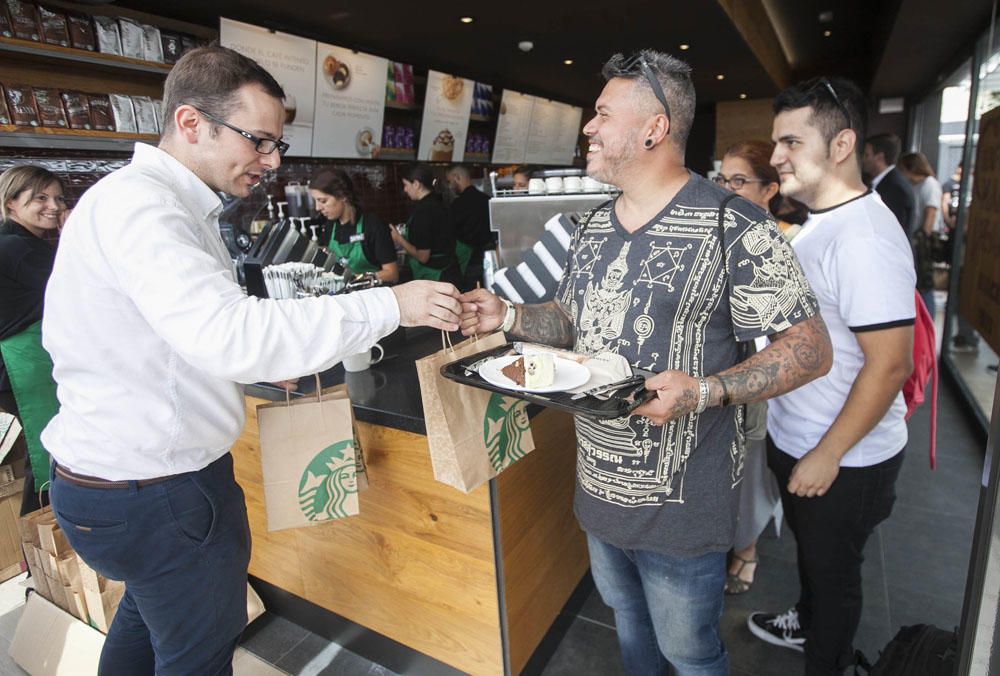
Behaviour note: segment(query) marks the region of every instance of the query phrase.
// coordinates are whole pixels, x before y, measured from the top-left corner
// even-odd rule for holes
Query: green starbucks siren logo
[[[349,516],[346,505],[348,499],[357,493],[356,465],[353,452],[347,452],[355,447],[352,439],[347,439],[328,446],[316,455],[306,468],[299,485],[299,507],[309,521],[322,521]]]
[[[484,420],[484,439],[492,468],[498,472],[508,467],[527,453],[524,442],[525,433],[529,428],[529,421],[526,410],[526,402],[494,393],[487,404]]]

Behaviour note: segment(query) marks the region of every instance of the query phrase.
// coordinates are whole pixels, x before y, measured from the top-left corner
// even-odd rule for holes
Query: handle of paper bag
[[[43,494],[49,486],[51,482],[50,480],[45,480],[47,481],[43,482],[38,492],[39,504],[40,507],[44,507],[42,498]]]
[[[316,385],[316,396],[318,401],[322,403],[322,388],[319,373],[314,374]],[[290,389],[286,384],[285,391],[286,401],[286,405],[290,406],[291,403],[290,398]]]
[[[445,351],[454,351],[454,347],[449,332],[443,330],[441,331],[442,341],[442,349]],[[474,342],[478,342],[478,333],[474,331],[473,338]],[[479,289],[481,287],[478,281],[475,288]]]

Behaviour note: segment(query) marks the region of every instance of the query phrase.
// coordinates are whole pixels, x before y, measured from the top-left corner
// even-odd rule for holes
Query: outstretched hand
[[[400,325],[406,327],[423,325],[442,330],[453,331],[459,329],[459,316],[462,311],[457,288],[449,283],[424,280],[418,280],[392,287],[400,312]]]
[[[463,335],[467,336],[490,333],[500,327],[506,314],[506,305],[495,295],[485,289],[477,288],[459,296],[461,307],[460,325]]]

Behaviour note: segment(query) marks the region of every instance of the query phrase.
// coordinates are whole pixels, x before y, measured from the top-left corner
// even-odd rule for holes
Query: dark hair
[[[898,161],[898,165],[908,172],[922,178],[936,175],[925,155],[918,152],[910,152],[902,155]]]
[[[402,177],[411,182],[417,182],[421,184],[427,189],[433,192],[434,190],[435,179],[432,171],[427,165],[417,164],[412,164],[403,173]]]
[[[4,220],[8,220],[7,202],[15,199],[25,191],[29,191],[29,199],[56,182],[65,193],[65,186],[62,181],[57,175],[42,167],[34,165],[21,165],[9,169],[0,174],[0,215]]]
[[[880,133],[872,136],[866,139],[865,143],[871,145],[873,155],[879,153],[883,154],[885,161],[887,165],[895,165],[898,159],[901,151],[901,140],[897,135],[890,133]]]
[[[670,136],[678,150],[684,151],[694,118],[696,98],[695,90],[691,77],[691,67],[686,63],[665,53],[645,48],[638,53],[652,71],[663,90],[664,95],[669,106]],[[616,78],[624,78],[633,81],[636,89],[648,95],[649,105],[661,106],[656,99],[651,85],[641,70],[631,66],[634,57],[627,57],[620,53],[615,53],[603,66],[602,75],[606,81]]]
[[[174,113],[179,106],[189,104],[220,119],[226,119],[239,106],[238,91],[246,85],[257,85],[272,97],[283,101],[285,93],[277,81],[257,62],[231,49],[216,45],[190,49],[173,67],[165,80],[162,113],[163,136],[171,135],[174,127],[172,120]]]
[[[780,185],[780,180],[777,170],[769,162],[774,149],[774,144],[768,141],[758,140],[749,140],[736,143],[725,152],[724,157],[730,156],[741,158],[749,164],[755,179]],[[782,202],[780,192],[770,199],[767,208],[775,216]]]
[[[327,194],[339,199],[345,199],[358,211],[362,211],[351,177],[344,171],[338,168],[323,168],[314,172],[309,181],[308,187]]]
[[[520,165],[515,167],[511,173],[512,178],[514,174],[521,174],[526,176],[530,178],[536,169],[532,166],[528,165]]]
[[[817,128],[828,145],[839,132],[845,129],[851,129],[855,131],[858,140],[855,145],[855,153],[859,163],[863,153],[863,146],[867,125],[867,105],[861,90],[852,82],[844,78],[833,77],[829,78],[817,77],[796,84],[780,92],[774,100],[773,110],[776,115],[787,110],[795,110],[807,107],[812,109],[810,123]]]
[[[471,180],[471,173],[467,167],[463,165],[459,164],[453,164],[448,167],[447,173],[450,177],[451,174],[456,174],[462,177],[467,180]]]

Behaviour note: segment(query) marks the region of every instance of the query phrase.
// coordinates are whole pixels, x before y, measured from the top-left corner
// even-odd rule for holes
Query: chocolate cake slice
[[[525,362],[524,357],[519,357],[501,369],[501,373],[522,388],[525,384]]]

